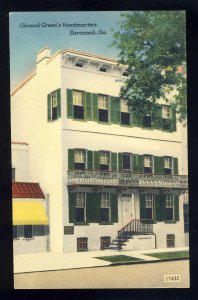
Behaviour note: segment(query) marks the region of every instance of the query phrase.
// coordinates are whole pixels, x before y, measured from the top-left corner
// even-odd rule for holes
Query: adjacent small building
[[[43,198],[31,197],[33,215],[35,216],[35,223],[29,224],[23,219],[23,233],[27,225],[33,226],[31,232],[38,232],[35,241],[42,232],[42,249],[47,251],[62,252],[69,252],[110,249],[148,249],[185,246],[187,240],[184,231],[184,195],[188,189],[186,145],[184,141],[184,128],[176,119],[176,112],[166,103],[159,99],[155,114],[136,115],[129,105],[128,101],[119,98],[120,89],[128,76],[127,67],[118,65],[117,60],[74,50],[59,51],[52,55],[49,48],[44,48],[37,55],[36,70],[11,93],[12,141],[25,141],[25,145],[20,145],[22,154],[27,160],[27,165],[23,170],[23,176],[19,179],[26,177],[24,188],[30,182],[38,182],[44,194]],[[37,218],[35,203],[44,205],[47,201],[46,214]],[[26,194],[28,200],[20,199],[25,211],[30,196]],[[13,167],[17,176],[17,168],[15,164],[15,153],[13,148]],[[13,193],[14,205],[17,201]],[[46,229],[49,221],[50,231]],[[21,159],[19,167],[24,163]]]

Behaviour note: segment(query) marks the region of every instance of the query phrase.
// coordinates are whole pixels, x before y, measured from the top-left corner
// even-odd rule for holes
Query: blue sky
[[[121,12],[103,12],[90,12],[18,12],[10,13],[10,55],[11,87],[14,88],[21,80],[35,69],[36,53],[42,48],[47,46],[51,48],[53,54],[57,49],[74,49],[91,53],[117,58],[119,51],[114,47],[108,47],[111,43],[113,35],[112,29],[116,30],[119,29],[119,20],[121,20]],[[102,30],[108,33],[105,35],[70,35],[70,30],[77,31],[93,30],[93,28],[87,27],[89,28],[63,28],[65,27],[55,28],[51,27],[45,28],[21,28],[19,24],[32,24],[45,23],[49,24],[64,23],[96,23],[97,27],[94,28],[95,31]]]

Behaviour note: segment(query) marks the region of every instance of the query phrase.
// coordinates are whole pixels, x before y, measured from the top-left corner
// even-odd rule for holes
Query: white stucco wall
[[[15,143],[17,144],[12,144],[12,167],[15,168],[15,181],[22,182],[28,182],[29,180],[29,158],[28,145],[23,144],[19,144]]]

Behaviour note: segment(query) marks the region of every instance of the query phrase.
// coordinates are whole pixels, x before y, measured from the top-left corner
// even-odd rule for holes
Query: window
[[[151,116],[150,115],[146,115],[144,116],[143,117],[143,127],[150,128],[151,126]]]
[[[107,171],[109,170],[110,157],[110,153],[108,152],[101,151],[100,154],[100,170]]]
[[[13,228],[13,239],[18,239],[19,238],[18,233],[18,226],[14,225]]]
[[[83,61],[78,60],[75,64],[76,67],[81,67],[82,68],[84,64]]]
[[[75,169],[83,170],[85,169],[86,157],[86,151],[84,150],[79,149],[75,149],[74,154],[74,159]]]
[[[111,242],[111,237],[105,236],[107,237],[101,237],[100,242],[101,246],[100,249],[103,250],[104,250],[109,247],[109,246]]]
[[[184,211],[184,232],[187,233],[189,232],[189,205],[188,203],[184,203],[183,207]]]
[[[108,193],[103,193],[101,196],[101,200],[100,217],[100,221],[103,222],[109,222],[110,220],[110,198]]]
[[[172,168],[173,164],[172,161],[172,157],[165,157],[164,160],[164,170],[165,174],[172,174]]]
[[[12,169],[12,180],[14,183],[15,179],[15,172],[16,170],[13,166]]]
[[[99,70],[99,71],[103,72],[107,72],[108,66],[106,65],[102,65]]]
[[[85,222],[85,208],[86,206],[85,193],[80,192],[76,194],[76,222]]]
[[[166,221],[173,221],[174,219],[174,200],[173,195],[166,195],[165,198],[165,203],[166,211],[165,213]]]
[[[52,115],[52,120],[56,120],[58,118],[57,111],[57,103],[58,105],[57,98],[57,91],[55,91],[50,94],[51,96],[51,101],[52,113],[51,111]]]
[[[98,100],[99,116],[99,121],[104,122],[108,122],[108,109],[109,97],[105,95],[99,95]]]
[[[153,161],[152,163],[153,159],[151,155],[144,155],[144,173],[152,173]]]
[[[131,169],[131,155],[129,154],[123,154],[123,170],[125,170],[130,171]]]
[[[150,194],[146,194],[145,203],[145,219],[148,220],[152,220],[153,218],[153,209],[154,195]]]
[[[24,225],[24,238],[27,239],[32,239],[33,238],[33,234],[32,225]]]
[[[122,76],[127,77],[129,76],[129,72],[126,70],[124,70],[122,74]]]
[[[73,91],[73,102],[74,114],[74,118],[80,119],[84,119],[84,103],[83,92],[81,91]]]
[[[162,111],[163,127],[163,129],[168,130],[170,130],[170,125],[171,125],[170,121],[171,115],[171,110],[170,106],[164,105],[163,104]]]
[[[173,234],[167,234],[166,236],[167,246],[168,248],[175,247],[175,235]]]
[[[129,109],[128,100],[126,100],[122,99],[121,102],[121,124],[126,125],[130,125],[130,116]]]
[[[77,252],[89,251],[88,250],[88,238],[77,238]]]

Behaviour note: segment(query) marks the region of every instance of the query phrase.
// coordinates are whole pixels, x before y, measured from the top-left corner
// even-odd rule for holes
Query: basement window
[[[167,248],[170,248],[175,247],[175,235],[173,234],[167,234],[166,236]]]
[[[108,246],[109,248],[109,246],[111,242],[111,237],[107,236],[103,237],[101,237],[100,240],[100,245],[101,245],[100,249],[103,250],[105,250]]]
[[[88,251],[88,238],[77,238],[77,252],[81,252]]]

